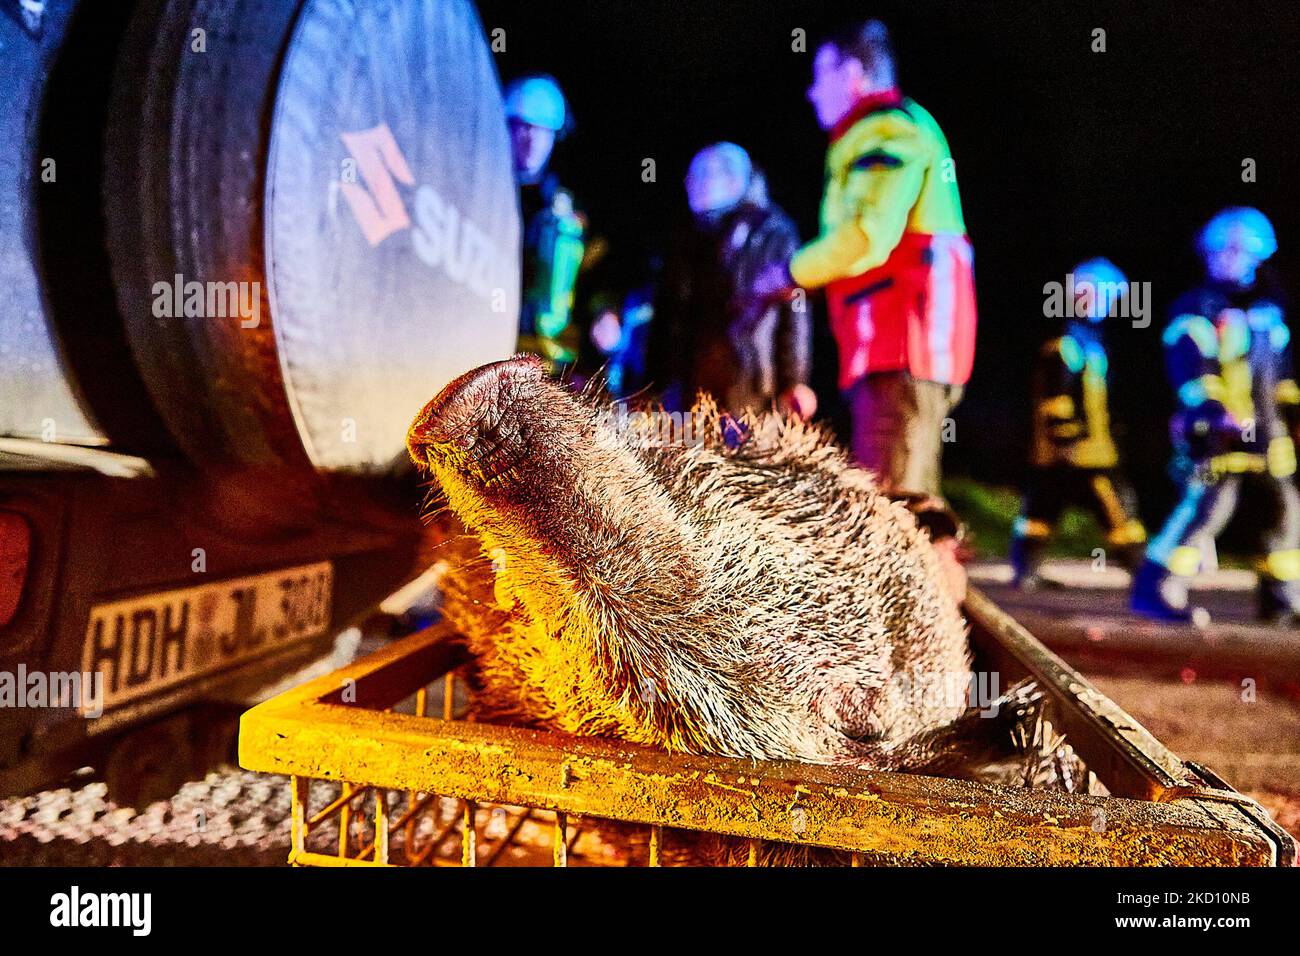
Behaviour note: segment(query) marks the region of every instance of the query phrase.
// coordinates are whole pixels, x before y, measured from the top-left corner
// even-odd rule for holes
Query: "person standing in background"
[[[886,491],[940,494],[942,427],[970,376],[974,356],[976,317],[972,247],[967,237],[951,153],[942,131],[928,112],[899,92],[890,37],[884,24],[874,20],[828,37],[817,49],[808,95],[821,125],[830,135],[820,233],[786,263],[767,271],[756,286],[759,293],[791,295],[796,287],[826,289],[831,327],[839,349],[839,386],[846,394],[852,418],[851,450],[859,463],[877,473]]]
[[[754,279],[768,266],[785,263],[798,246],[798,234],[789,216],[769,201],[764,183],[744,148],[722,141],[697,152],[690,164],[684,184],[692,217],[690,227],[677,237],[666,263],[651,330],[650,380],[664,391],[664,404],[672,410],[689,408],[699,390],[711,394],[723,409],[738,415],[747,408],[762,411],[774,405],[807,420],[816,412],[816,396],[808,386],[811,323],[806,305],[755,293]]]
[[[574,363],[581,339],[573,321],[575,287],[585,251],[586,219],[576,210],[573,197],[548,169],[555,145],[573,127],[568,105],[557,82],[551,76],[536,74],[514,80],[505,89],[505,103],[524,225],[523,250],[523,283],[518,350],[539,354],[556,373]]]
[[[1294,484],[1296,461],[1294,434],[1300,419],[1300,390],[1293,377],[1289,329],[1284,319],[1282,298],[1257,272],[1278,247],[1271,222],[1255,208],[1239,207],[1222,210],[1200,232],[1197,245],[1206,269],[1206,281],[1175,300],[1163,338],[1167,368],[1179,405],[1170,426],[1184,487],[1181,499],[1149,547],[1133,588],[1132,607],[1136,612],[1162,621],[1207,623],[1209,614],[1190,605],[1188,588],[1200,568],[1204,550],[1228,525],[1237,507],[1243,482],[1270,500],[1273,515],[1262,533],[1258,572],[1258,616],[1265,621],[1300,626],[1300,494]]]
[[[653,328],[653,297],[650,286],[642,285],[629,291],[620,302],[617,298],[599,294],[593,297],[591,304],[592,321],[588,336],[589,344],[587,361],[582,364],[596,369],[603,382],[604,391],[613,399],[624,399],[640,391],[646,384],[645,362],[649,330]],[[588,377],[579,372],[574,383],[581,377],[585,383]]]
[[[1111,432],[1108,393],[1109,360],[1102,325],[1116,311],[1128,279],[1108,260],[1098,257],[1075,266],[1072,273],[1076,299],[1064,332],[1043,345],[1033,381],[1034,414],[1030,472],[1020,514],[1014,523],[1011,554],[1014,585],[1028,590],[1043,583],[1040,571],[1048,541],[1067,504],[1086,503],[1105,531],[1107,548],[1132,572],[1141,561],[1146,533],[1137,515],[1133,491],[1119,468],[1119,454]]]

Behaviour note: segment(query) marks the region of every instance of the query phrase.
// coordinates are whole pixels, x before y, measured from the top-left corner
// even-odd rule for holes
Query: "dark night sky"
[[[503,79],[534,69],[556,74],[572,100],[578,130],[561,148],[557,167],[612,248],[611,261],[629,265],[659,246],[684,204],[680,178],[692,151],[718,138],[739,141],[768,172],[772,194],[810,237],[815,227],[825,141],[804,98],[813,54],[791,52],[791,30],[802,26],[811,36],[857,17],[880,16],[894,31],[903,89],[933,112],[950,139],[975,250],[981,325],[974,377],[958,416],[958,440],[948,455],[950,469],[1013,482],[1023,461],[1029,364],[1049,325],[1042,315],[1043,287],[1085,256],[1107,254],[1134,280],[1151,282],[1156,309],[1151,329],[1134,330],[1121,320],[1111,330],[1116,414],[1128,423],[1124,445],[1150,517],[1161,515],[1171,492],[1164,477],[1168,392],[1158,347],[1164,307],[1195,275],[1190,236],[1211,212],[1229,203],[1255,204],[1275,219],[1282,247],[1274,263],[1291,292],[1300,291],[1300,185],[1297,181],[1300,6],[1295,3],[1206,3],[914,2],[906,3],[579,2],[522,4],[514,0],[484,0],[478,5],[486,28],[505,27],[508,50],[498,58]],[[824,401],[833,398],[833,354],[821,343],[815,384]],[[658,163],[658,182],[641,182],[641,161],[650,156]],[[1257,183],[1241,182],[1244,157],[1257,160]],[[1092,29],[1107,31],[1107,53],[1091,52]]]

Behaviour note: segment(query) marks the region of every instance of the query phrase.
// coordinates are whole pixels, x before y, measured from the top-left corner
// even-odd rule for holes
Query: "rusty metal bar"
[[[326,854],[308,851],[299,854],[295,860],[295,865],[323,867],[384,867],[392,865],[355,858],[343,858],[330,854]]]
[[[290,864],[296,864],[297,860],[305,853],[306,817],[308,807],[310,779],[293,775],[291,779],[291,846],[289,860]]]
[[[1049,615],[1050,611],[1026,610],[1021,619],[1034,636],[1074,667],[1082,667],[1092,674],[1130,674],[1175,679],[1188,667],[1199,677],[1237,681],[1246,676],[1256,680],[1260,686],[1271,685],[1280,689],[1300,683],[1300,640],[1294,632],[1287,633],[1265,626],[1248,624],[1237,627],[1220,625],[1209,631],[1192,628],[1141,628],[1121,625],[1103,627],[1100,635],[1080,622]]]
[[[341,858],[347,857],[350,839],[351,819],[351,802],[353,795],[353,787],[351,783],[343,782],[341,796],[330,805],[339,804],[339,811],[337,855]],[[367,791],[372,788],[366,787]]]
[[[567,824],[566,814],[556,811],[553,832],[553,866],[558,867],[567,867],[568,863],[567,854],[568,849],[566,832]]]
[[[331,817],[337,811],[342,807],[349,806],[359,797],[369,792],[372,788],[368,786],[355,787],[350,783],[344,781],[342,794],[309,818],[306,825],[309,832]]]
[[[1158,801],[1164,793],[1188,786],[1190,777],[1183,763],[1140,724],[1091,685],[976,588],[969,588],[964,608],[972,624],[971,641],[1002,670],[1015,673],[1018,668],[1034,678],[1054,700],[1060,717],[1061,729],[1090,768],[1099,774],[1113,795]]]
[[[405,825],[405,829],[403,845],[408,859],[411,855],[410,848],[413,844],[415,835],[416,817],[418,812],[417,805],[418,791],[408,791],[408,810],[401,820]],[[422,686],[416,691],[415,706],[415,714],[419,717],[427,716],[428,691],[426,686]],[[429,794],[419,805],[419,809],[423,808],[434,795]]]
[[[476,832],[477,802],[468,798],[463,804],[462,859],[462,865],[466,867],[473,867],[477,865],[476,850]]]
[[[456,721],[440,723],[401,714],[363,714],[349,708],[318,704],[245,715],[240,760],[248,768],[278,773],[338,777],[396,789],[419,789],[459,798],[524,807],[561,808],[571,814],[854,851],[864,850],[938,862],[996,865],[1000,863],[1125,864],[1172,862],[1272,864],[1274,849],[1246,819],[1231,827],[1192,799],[1161,803],[984,786],[956,780],[779,762],[759,762],[675,755],[627,743]],[[787,809],[797,799],[806,809],[806,826],[794,833]],[[553,768],[567,762],[573,767],[568,788],[560,788]],[[1091,822],[1102,807],[1109,823],[1103,834],[1094,833]]]
[[[374,826],[375,830],[374,847],[375,863],[387,864],[388,860],[389,840],[389,832],[387,808],[387,792],[378,788],[375,792],[375,815]]]
[[[711,832],[726,836],[871,853],[906,861],[969,864],[1276,864],[1288,858],[1275,837],[1227,790],[1221,799],[1188,767],[974,590],[967,606],[978,649],[1008,673],[1035,673],[1060,704],[1062,729],[1108,787],[1163,795],[1165,802],[986,787],[961,781],[774,761],[745,761],[674,754],[619,741],[379,712],[337,702],[340,680],[354,678],[359,699],[396,702],[456,664],[453,632],[439,627],[405,639],[361,661],[275,697],[243,715],[240,744],[240,763],[248,769],[403,790],[441,793],[456,799],[542,809],[637,824]],[[797,800],[806,810],[807,825],[795,834],[789,824],[788,807]],[[1092,823],[1102,811],[1108,824],[1098,833]]]
[[[408,809],[399,817],[390,824],[390,833],[405,826],[408,830],[408,837],[410,833],[410,829],[414,826],[415,818],[437,796],[434,794],[427,794],[418,800],[412,799],[408,805]],[[410,794],[413,799],[418,794]]]
[[[467,657],[455,631],[444,621],[425,630],[397,641],[360,660],[287,691],[285,695],[295,697],[308,688],[315,699],[364,711],[382,710],[391,707],[411,695],[415,690],[465,662]],[[344,688],[350,688],[352,700],[343,701]]]

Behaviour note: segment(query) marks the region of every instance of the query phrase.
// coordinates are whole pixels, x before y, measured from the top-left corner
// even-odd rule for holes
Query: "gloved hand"
[[[769,263],[760,270],[753,280],[750,292],[754,297],[762,300],[775,299],[779,300],[789,298],[796,286],[790,274],[788,263]]]
[[[1184,410],[1175,416],[1174,429],[1175,443],[1182,445],[1187,456],[1194,461],[1202,461],[1233,450],[1242,444],[1242,428],[1219,401],[1207,400],[1194,408]]]
[[[818,402],[815,392],[805,384],[796,384],[784,390],[777,398],[777,404],[778,410],[792,414],[804,421],[810,420],[816,413]]]

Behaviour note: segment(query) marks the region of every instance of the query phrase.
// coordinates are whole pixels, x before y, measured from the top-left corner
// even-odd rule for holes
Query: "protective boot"
[[[1114,555],[1116,560],[1129,572],[1132,577],[1136,578],[1141,567],[1145,560],[1146,543],[1133,543],[1114,547]]]
[[[1284,581],[1261,574],[1258,579],[1257,600],[1258,617],[1260,621],[1291,628],[1300,628],[1300,581]]]
[[[1171,623],[1203,623],[1209,619],[1203,609],[1191,607],[1187,591],[1190,579],[1173,574],[1161,564],[1148,559],[1142,563],[1134,579],[1131,600],[1131,608],[1135,613],[1159,621]]]
[[[1045,537],[1013,535],[1010,551],[1010,561],[1013,574],[1012,583],[1018,590],[1034,590],[1050,584],[1040,573],[1048,541]]]

